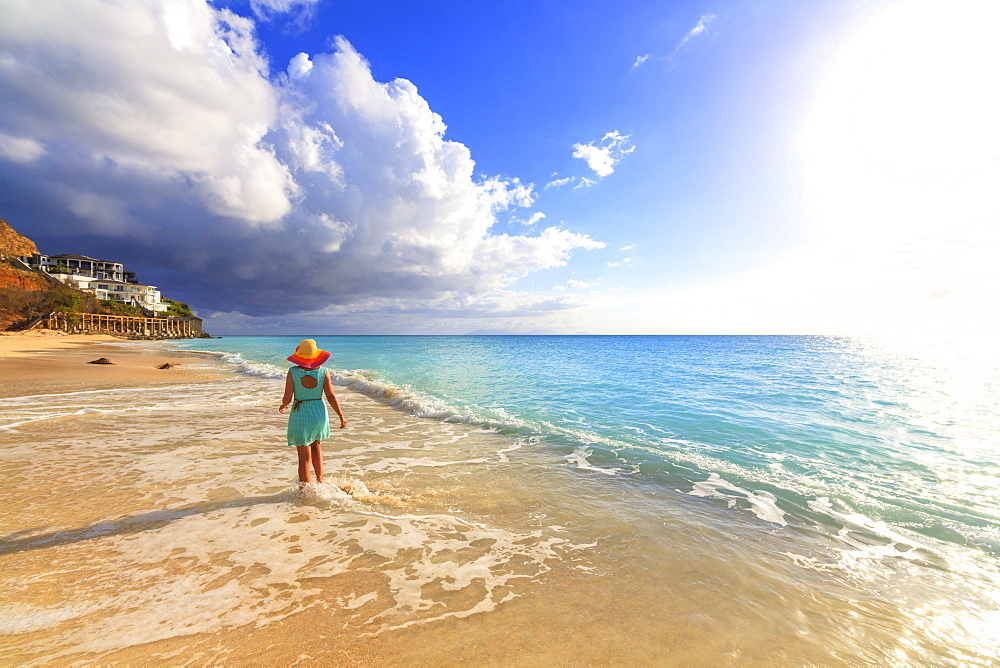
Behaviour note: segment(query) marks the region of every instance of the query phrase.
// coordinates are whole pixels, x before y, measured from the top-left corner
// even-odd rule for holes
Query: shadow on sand
[[[160,528],[180,519],[198,514],[203,514],[223,509],[249,507],[264,504],[274,504],[293,501],[286,493],[277,495],[250,497],[224,502],[197,503],[169,510],[155,510],[118,520],[101,522],[81,529],[56,531],[44,534],[36,533],[48,527],[42,527],[18,531],[0,539],[0,554],[10,554],[69,544],[107,536],[127,535]]]

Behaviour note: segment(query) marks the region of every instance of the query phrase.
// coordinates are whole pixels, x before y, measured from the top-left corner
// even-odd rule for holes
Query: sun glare
[[[835,50],[817,70],[800,125],[793,130],[802,189],[785,194],[803,203],[795,222],[801,242],[780,256],[762,256],[755,269],[672,290],[657,286],[637,287],[632,295],[608,296],[608,307],[620,315],[616,322],[629,322],[628,308],[644,310],[646,328],[662,332],[813,334],[856,335],[925,348],[961,341],[964,350],[990,351],[1000,334],[1000,187],[1000,90],[997,73],[1000,43],[991,32],[1000,21],[1000,3],[978,0],[944,4],[925,0],[883,3],[834,41]]]
[[[1000,5],[988,1],[949,3],[898,1],[869,18],[865,25],[843,40],[838,54],[821,77],[820,87],[799,135],[811,206],[817,266],[836,264],[838,280],[869,285],[866,295],[850,292],[855,312],[872,311],[868,329],[890,332],[922,327],[932,333],[957,328],[997,326],[996,308],[1000,287],[995,266],[1000,244],[997,184],[1000,180],[1000,95],[997,84],[1000,44],[991,32],[1000,18]]]

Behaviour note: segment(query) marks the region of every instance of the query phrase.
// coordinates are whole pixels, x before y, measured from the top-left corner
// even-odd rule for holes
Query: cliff
[[[16,288],[24,290],[42,290],[49,288],[49,283],[35,272],[25,270],[11,266],[7,261],[0,261],[0,288]]]
[[[23,322],[29,317],[35,315],[36,305],[48,306],[48,293],[52,285],[44,276],[16,264],[14,259],[24,255],[31,255],[38,252],[36,245],[32,240],[20,234],[0,218],[0,330],[7,330],[12,326]]]
[[[34,242],[17,232],[8,224],[4,220],[0,219],[0,255],[4,254],[16,256],[31,255],[39,252]]]
[[[34,242],[28,238],[20,234],[4,221],[0,219],[0,264],[0,288],[17,288],[25,290],[39,290],[46,289],[49,285],[47,280],[36,272],[13,266],[3,256],[10,256],[17,257],[35,254],[38,250]]]

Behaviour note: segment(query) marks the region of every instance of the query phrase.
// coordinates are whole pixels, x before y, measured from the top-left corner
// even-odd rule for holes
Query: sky
[[[584,1],[128,0],[3,0],[0,27],[0,216],[49,254],[76,253],[122,262],[165,296],[190,303],[212,334],[462,334],[469,333],[951,335],[1000,335],[1000,43],[990,32],[1000,21],[1000,5],[992,0],[876,0]]]

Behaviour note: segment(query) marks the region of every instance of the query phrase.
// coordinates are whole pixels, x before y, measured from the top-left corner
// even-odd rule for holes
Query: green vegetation
[[[176,301],[161,297],[161,302],[168,304],[168,309],[165,313],[169,316],[182,317],[194,317],[194,316],[188,304],[183,302]]]
[[[102,313],[112,315],[129,316],[144,317],[145,314],[138,307],[111,300],[99,300],[102,308]]]
[[[17,329],[27,326],[37,318],[44,317],[54,312],[63,313],[72,323],[80,313],[86,313],[138,317],[145,317],[143,311],[136,306],[111,300],[99,300],[92,294],[64,285],[49,284],[45,289],[27,289],[16,287],[0,287],[0,329]],[[159,316],[194,317],[189,304],[167,299],[162,299],[168,306],[168,310]]]
[[[18,288],[0,288],[0,319],[15,327],[24,326],[36,318],[46,316],[53,312],[66,314],[71,320],[79,313],[103,313],[99,301],[92,295],[67,286],[54,284],[42,290],[29,290]]]

